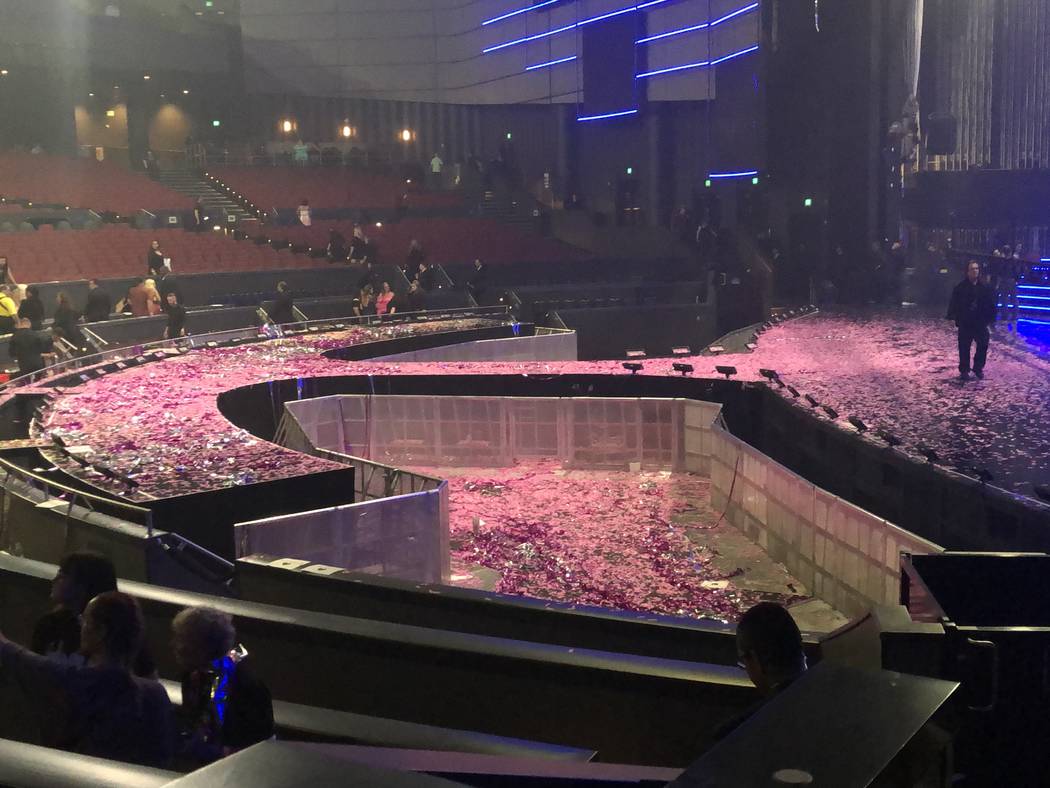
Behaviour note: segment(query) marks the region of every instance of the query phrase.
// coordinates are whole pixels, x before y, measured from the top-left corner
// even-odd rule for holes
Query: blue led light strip
[[[709,173],[706,178],[713,179],[728,179],[749,177],[753,177],[759,174],[759,170],[754,170],[752,171],[729,172],[721,173]]]
[[[579,122],[594,121],[637,114],[638,110],[637,108],[633,109],[609,113],[605,114],[579,117],[575,118]]]
[[[1017,298],[1020,299],[1032,300],[1043,301],[1050,301],[1050,296],[1021,295],[1018,295]]]
[[[1042,307],[1030,305],[1019,305],[1020,309],[1023,310],[1049,311],[1050,311],[1050,307]]]
[[[1019,285],[1016,287],[1020,290],[1050,290],[1050,286],[1024,285]]]
[[[642,79],[669,73],[687,70],[714,66],[731,59],[749,54],[758,50],[759,46],[757,44],[750,47],[721,57],[710,61],[701,61],[674,66],[641,73],[636,75],[635,79]]]
[[[732,12],[718,19],[683,28],[662,33],[637,40],[635,43],[639,45],[658,40],[675,36],[682,34],[715,27],[736,17],[750,12],[758,8],[760,4],[756,2]]]
[[[545,68],[569,62],[575,61],[578,57],[574,55],[572,56],[566,57],[550,61],[529,66],[526,66],[525,71],[531,71]]]
[[[481,25],[485,26],[531,11],[559,2],[559,0],[545,0],[545,1],[534,5],[509,12],[497,17],[482,21]]]
[[[494,45],[483,49],[481,53],[486,54],[512,46],[548,37],[609,18],[641,10],[665,3],[671,0],[650,0],[646,2],[629,6],[610,12],[539,33]],[[758,4],[754,3],[706,24],[709,28],[755,9]],[[532,10],[532,6],[527,9],[522,9],[521,12]]]

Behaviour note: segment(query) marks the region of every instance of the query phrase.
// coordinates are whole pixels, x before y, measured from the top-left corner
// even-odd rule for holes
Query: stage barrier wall
[[[632,462],[651,470],[686,470],[684,409],[689,402],[683,399],[630,398],[470,397],[395,395],[338,395],[286,403],[287,412],[310,445],[396,466],[507,467],[522,459],[557,459],[574,468],[628,469]]]
[[[849,616],[859,615],[874,605],[899,604],[900,552],[923,554],[940,552],[944,549],[819,488],[714,424],[710,434],[711,504],[716,509],[725,511],[725,519],[762,547],[774,559],[781,563],[814,594]]]
[[[688,471],[711,477],[712,507],[725,511],[725,518],[779,561],[815,595],[846,614],[857,615],[874,605],[897,604],[899,591],[899,554],[940,552],[942,548],[819,488],[732,435],[725,426],[720,404],[693,400],[633,398],[449,397],[339,395],[285,403],[299,443],[381,460],[389,465],[502,467],[528,459],[558,459],[568,467],[626,469]]]
[[[501,339],[483,340],[406,352],[376,358],[375,361],[396,362],[478,362],[501,361],[505,362],[546,361],[577,361],[577,334],[573,331],[558,330],[550,333],[539,333],[535,335]]]
[[[311,564],[307,571],[321,574],[341,569],[419,582],[448,583],[450,574],[447,526],[447,488],[400,495],[383,499],[234,524],[237,558],[260,554],[287,556],[303,565]],[[445,525],[445,533],[439,532],[442,521]]]

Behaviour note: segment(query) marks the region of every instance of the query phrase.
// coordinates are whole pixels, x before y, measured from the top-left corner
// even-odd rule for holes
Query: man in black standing
[[[52,344],[49,338],[42,333],[32,329],[30,321],[26,318],[19,318],[9,343],[9,351],[11,358],[17,361],[20,375],[24,375],[41,370],[45,365],[44,355],[52,352]]]
[[[995,291],[980,280],[980,267],[978,261],[972,260],[967,263],[966,276],[953,290],[946,318],[954,321],[958,330],[959,370],[960,380],[968,380],[971,368],[970,347],[976,342],[976,348],[972,362],[972,370],[977,379],[982,379],[989,341],[989,325],[995,322],[997,309]]]
[[[112,301],[108,293],[98,285],[98,279],[90,279],[88,283],[89,290],[83,314],[86,323],[101,322],[109,319],[112,309]]]
[[[294,305],[294,299],[293,295],[285,281],[280,281],[277,285],[277,292],[271,308],[270,317],[273,322],[278,325],[288,324],[295,322]]]

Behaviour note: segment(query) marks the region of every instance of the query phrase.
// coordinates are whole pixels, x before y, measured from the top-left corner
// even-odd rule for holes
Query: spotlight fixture
[[[693,365],[685,363],[676,362],[672,364],[674,371],[680,372],[684,376],[694,371]]]
[[[830,406],[826,405],[820,405],[821,409],[832,419],[837,419],[839,415],[837,411]]]
[[[876,436],[877,436],[891,447],[896,447],[902,445],[902,440],[892,433],[882,428],[876,430]]]
[[[792,386],[788,385],[786,387],[789,392],[796,399],[800,397],[800,392]]]
[[[863,433],[868,431],[868,426],[860,418],[853,416],[849,416],[847,420],[851,425],[855,427],[858,433]]]
[[[716,355],[720,354],[724,352],[724,347],[720,345],[712,345],[708,347],[708,351],[713,354]]]
[[[623,362],[622,367],[630,371],[632,375],[643,369],[643,364],[638,362]]]
[[[810,394],[806,394],[804,397],[811,407],[817,407],[820,405],[819,401]]]
[[[733,375],[737,375],[737,368],[734,366],[725,366],[719,365],[715,367],[717,373],[725,376],[727,380]]]
[[[937,465],[941,465],[941,457],[926,445],[922,445],[919,448],[919,454],[926,458],[926,461]]]
[[[752,352],[756,350],[758,346],[755,342],[748,342],[750,343],[746,343],[745,347],[747,350]]]
[[[773,381],[779,378],[778,374],[775,370],[764,368],[759,368],[759,374],[763,377],[771,381]]]
[[[646,358],[646,351],[641,349],[627,349],[625,352],[625,356],[628,358]]]
[[[672,348],[672,356],[687,356],[691,354],[691,349],[687,346],[677,346]]]

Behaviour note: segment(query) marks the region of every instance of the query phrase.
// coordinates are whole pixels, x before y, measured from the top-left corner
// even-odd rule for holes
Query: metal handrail
[[[70,511],[78,499],[85,501],[88,505],[84,507],[94,511],[93,503],[111,507],[124,512],[130,512],[141,517],[141,523],[134,519],[130,521],[142,525],[147,529],[148,536],[153,537],[152,512],[149,508],[116,499],[79,490],[60,483],[20,467],[0,456],[0,470],[6,472],[5,483],[2,488],[7,489],[6,480],[13,475],[42,492],[47,500],[68,496]]]
[[[386,316],[378,323],[373,316],[351,316],[321,319],[283,324],[276,336],[268,334],[258,326],[246,327],[134,345],[102,351],[97,353],[56,363],[38,371],[14,378],[0,387],[0,392],[34,384],[63,372],[90,367],[110,361],[117,361],[160,351],[171,350],[182,351],[214,342],[221,342],[235,339],[263,341],[282,337],[284,327],[299,332],[313,328],[332,330],[350,325],[391,325],[424,316],[431,320],[437,320],[458,317],[510,317],[509,308],[505,306],[489,307],[461,307],[412,313],[397,313],[391,316]],[[134,347],[134,353],[125,352]]]

